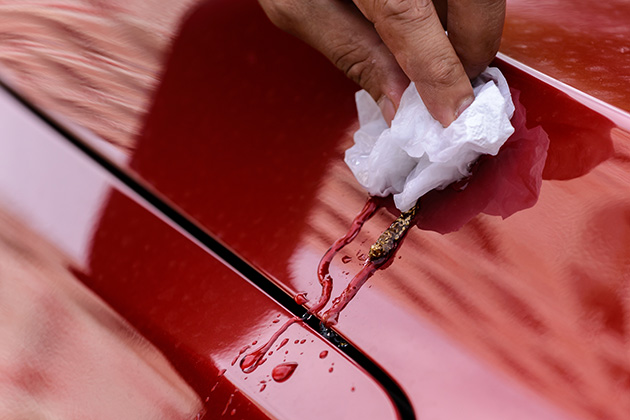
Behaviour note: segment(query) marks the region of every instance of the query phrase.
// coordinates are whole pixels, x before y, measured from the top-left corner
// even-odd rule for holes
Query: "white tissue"
[[[433,189],[442,189],[453,182],[470,175],[469,165],[483,154],[496,155],[500,148],[514,131],[510,121],[515,110],[506,80],[497,68],[488,68],[472,83],[476,100],[446,129],[429,114],[412,82],[404,92],[398,109],[390,127],[386,123],[377,104],[365,90],[357,92],[356,99],[360,128],[354,135],[355,144],[345,152],[345,161],[359,182],[371,195],[384,196],[393,194],[396,207],[402,211],[410,209],[421,196]]]

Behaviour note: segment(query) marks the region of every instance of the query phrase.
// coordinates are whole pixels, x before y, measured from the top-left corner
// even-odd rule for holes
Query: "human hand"
[[[505,0],[363,0],[259,0],[264,10],[275,25],[303,40],[321,52],[348,76],[366,90],[376,100],[388,124],[392,120],[403,92],[412,80],[432,116],[444,126],[448,126],[474,100],[473,91],[469,80],[480,74],[494,57],[499,48],[505,13]]]

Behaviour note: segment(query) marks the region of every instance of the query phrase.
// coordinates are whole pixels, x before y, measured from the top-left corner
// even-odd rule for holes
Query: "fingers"
[[[299,0],[260,0],[261,5],[272,22],[282,29],[296,36],[321,52],[350,78],[356,82],[363,88],[377,101],[387,122],[391,122],[403,92],[409,83],[409,79],[401,69],[394,56],[383,42],[370,22],[366,20],[352,3],[336,0],[313,1]]]
[[[462,64],[445,33],[432,2],[427,0],[354,0],[358,7],[369,20],[373,22],[377,32],[394,56],[407,76],[414,82],[419,93],[432,116],[444,126],[448,126],[474,99],[471,84]]]
[[[375,0],[354,0],[359,10],[347,0],[259,0],[264,10],[276,25],[302,39],[320,51],[351,78],[367,90],[380,106],[388,123],[392,119],[402,94],[410,79],[414,82],[419,93],[432,116],[446,127],[475,99],[469,79],[477,76],[493,59],[499,47],[505,13],[505,0]],[[448,30],[448,38],[443,28],[445,22]]]
[[[447,22],[448,36],[458,56],[462,63],[469,78],[475,78],[488,66],[498,51],[502,34],[506,4],[505,0],[459,0],[448,2],[448,17]]]

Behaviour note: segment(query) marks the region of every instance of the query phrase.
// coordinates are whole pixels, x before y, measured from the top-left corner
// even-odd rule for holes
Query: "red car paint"
[[[336,328],[352,343],[382,366],[405,389],[419,418],[625,419],[630,409],[630,362],[627,351],[630,310],[627,279],[630,272],[630,131],[627,46],[629,10],[622,1],[607,3],[547,1],[509,1],[502,55],[497,61],[523,106],[526,130],[542,130],[550,139],[539,189],[506,220],[478,213],[490,204],[464,200],[461,212],[438,196],[432,209],[440,217],[440,205],[455,213],[424,228],[452,233],[445,235],[418,229],[412,231],[390,268],[378,272],[344,311]],[[356,87],[314,51],[271,26],[255,2],[211,1],[197,8],[184,24],[127,169],[293,296],[306,293],[309,298],[318,297],[317,264],[327,248],[345,232],[366,198],[341,160],[357,126],[353,98]],[[108,267],[117,242],[108,245],[107,232],[133,229],[126,205],[114,203],[124,209],[96,230],[104,247],[93,264],[114,280],[143,260],[157,279],[158,293],[147,295],[142,283],[125,293],[103,280],[85,280],[185,370],[184,375],[202,383],[216,373],[195,365],[180,352],[167,350],[180,344],[169,335],[181,330],[193,335],[207,326],[176,305],[207,290],[191,279],[198,268],[180,268],[186,276],[171,274],[159,263],[172,257],[186,262],[189,254],[170,245],[171,237],[160,235],[147,228],[140,244],[164,244],[164,253],[133,252],[122,257],[122,268]],[[360,266],[370,244],[394,217],[389,210],[381,210],[330,267],[336,297]],[[536,148],[512,149],[511,164],[497,164],[489,180],[527,168],[519,157]],[[474,187],[488,195],[488,203],[514,202],[492,193],[496,185],[486,184]],[[286,384],[296,384],[302,363]],[[168,322],[159,318],[171,310],[175,315]],[[241,340],[231,358],[251,340]],[[274,324],[265,326],[266,335],[274,331]],[[153,330],[142,325],[163,322]],[[155,296],[167,296],[164,305]],[[462,224],[449,224],[457,216]]]
[[[587,0],[507,0],[506,21],[501,48],[501,52],[551,77],[623,110],[630,111],[630,91],[627,87],[630,80],[630,28],[627,23],[630,19],[630,8],[625,0],[616,0],[604,2],[595,2]]]
[[[444,236],[420,230],[412,231],[392,267],[378,273],[343,313],[336,330],[387,369],[409,395],[416,412],[428,418],[453,418],[465,412],[468,418],[520,418],[623,417],[630,403],[626,385],[630,367],[623,345],[627,331],[628,303],[624,293],[630,257],[625,246],[630,237],[627,215],[630,204],[628,168],[630,117],[624,112],[564,84],[573,80],[560,74],[555,80],[503,55],[498,61],[525,112],[525,128],[544,131],[549,140],[538,204],[505,220],[476,214],[456,232]],[[315,52],[270,25],[256,4],[212,1],[196,10],[182,28],[128,170],[143,179],[211,233],[294,296],[301,292],[317,297],[319,287],[315,274],[320,256],[347,228],[366,197],[342,163],[342,151],[351,144],[351,134],[357,126],[352,94],[356,88]],[[361,254],[394,217],[387,211],[380,212],[342,257],[331,265],[335,297],[359,268]],[[537,66],[544,50],[534,50],[528,64]],[[519,171],[527,170],[517,150],[512,159]],[[614,79],[613,60],[600,71]],[[507,36],[504,51],[510,51],[514,37]],[[508,29],[515,23],[512,11],[508,13]],[[611,88],[599,97],[610,100]],[[582,56],[581,60],[595,60],[599,57]]]
[[[292,315],[243,277],[176,227],[56,133],[3,93],[0,100],[6,135],[0,143],[0,155],[10,157],[0,175],[0,209],[17,223],[31,227],[34,234],[69,261],[63,269],[68,277],[85,284],[123,317],[166,356],[176,371],[196,393],[204,408],[199,414],[211,419],[224,415],[250,419],[283,418],[342,418],[350,411],[361,418],[396,419],[398,415],[388,395],[376,381],[322,337],[303,324],[295,324],[282,336],[284,344],[273,346],[258,369],[250,374],[243,373],[237,363],[244,350],[268,338],[274,331],[278,322],[291,319]],[[40,391],[30,400],[33,413],[56,413],[47,401],[55,401],[53,393]],[[99,381],[109,384],[116,376],[95,377],[88,371],[73,373],[77,386]],[[11,263],[18,265],[33,262],[32,240],[14,245],[25,259]],[[119,395],[104,392],[101,398],[108,400],[107,405],[132,404]],[[42,366],[40,373],[25,381],[26,390],[34,388],[49,368]],[[92,418],[105,418],[107,411],[93,410]],[[3,312],[11,296],[3,288]],[[62,392],[63,384],[52,382],[50,386]],[[164,418],[184,418],[171,411]],[[86,401],[80,398],[73,403],[80,407]],[[329,353],[324,361],[319,356],[323,350]],[[74,357],[70,352],[60,362]],[[98,320],[99,307],[92,309]],[[158,407],[163,401],[153,401]]]

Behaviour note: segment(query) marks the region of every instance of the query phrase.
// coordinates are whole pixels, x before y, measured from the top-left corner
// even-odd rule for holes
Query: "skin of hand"
[[[378,103],[388,124],[393,118],[403,93],[410,81],[414,82],[419,93],[432,116],[446,127],[471,104],[474,98],[470,81],[481,73],[495,56],[499,48],[505,16],[505,0],[262,0],[258,0],[270,19],[278,27],[296,36],[321,52],[348,76],[368,92]]]

